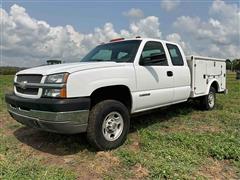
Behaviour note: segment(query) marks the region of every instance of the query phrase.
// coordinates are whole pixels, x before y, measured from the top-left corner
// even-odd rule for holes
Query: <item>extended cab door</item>
[[[166,56],[166,52],[162,43],[157,41],[147,41],[144,46],[138,61],[135,65],[136,76],[137,88],[137,92],[134,92],[134,110],[135,112],[139,111],[153,108],[161,106],[173,102],[173,96],[174,90],[173,77],[172,66],[170,66]]]
[[[166,43],[166,44],[171,61],[172,67],[173,67],[172,72],[173,70],[174,89],[174,94],[173,98],[174,102],[179,102],[187,100],[189,98],[191,89],[190,85],[191,79],[190,70],[187,64],[187,62],[184,54],[182,50],[178,45],[169,43]]]

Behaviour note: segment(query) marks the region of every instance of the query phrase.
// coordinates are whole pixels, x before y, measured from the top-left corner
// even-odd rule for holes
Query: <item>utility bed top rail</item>
[[[226,59],[215,58],[209,57],[199,56],[193,55],[189,55],[191,56],[187,56],[187,60],[193,60],[193,58],[196,60],[202,60],[217,61],[226,61]]]

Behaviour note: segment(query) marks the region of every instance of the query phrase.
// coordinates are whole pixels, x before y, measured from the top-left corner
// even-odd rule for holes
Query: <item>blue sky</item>
[[[27,66],[33,66],[41,64],[47,59],[61,59],[67,62],[78,61],[93,47],[102,42],[108,41],[112,38],[124,36],[129,38],[137,36],[159,38],[179,43],[183,48],[186,54],[192,54],[232,59],[240,57],[240,5],[239,1],[233,0],[192,0],[175,0],[145,1],[147,0],[123,1],[78,1],[74,0],[66,1],[27,0],[9,1],[4,0],[1,4],[1,17],[2,21],[1,25],[2,41],[1,47],[2,51],[2,57],[0,65],[16,65]]]
[[[163,9],[161,9],[160,1],[110,1],[112,2],[102,1],[98,2],[89,0],[90,1],[65,1],[67,2],[57,1],[46,2],[22,1],[12,1],[8,3],[6,2],[3,3],[3,8],[9,10],[12,5],[16,3],[21,6],[27,9],[29,15],[35,18],[47,21],[50,25],[54,26],[71,24],[79,31],[87,33],[92,31],[96,27],[102,26],[105,22],[110,22],[114,23],[114,27],[118,30],[123,28],[127,28],[129,24],[129,19],[122,14],[132,8],[139,8],[144,12],[145,16],[149,16],[153,15],[159,17],[162,31],[165,33],[173,32],[172,27],[172,22],[178,17],[183,15],[194,16],[198,16],[203,19],[207,19],[208,9],[210,5],[211,5],[212,1],[198,1],[200,0],[192,1],[185,1],[180,4],[178,8],[173,11],[167,12]]]

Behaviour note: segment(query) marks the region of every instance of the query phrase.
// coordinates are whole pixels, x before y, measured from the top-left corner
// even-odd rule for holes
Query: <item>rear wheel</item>
[[[107,150],[116,148],[123,144],[126,139],[129,130],[130,122],[129,112],[127,108],[120,102],[115,100],[104,100],[93,107],[90,113],[88,126],[87,131],[87,136],[89,143],[99,150]]]
[[[201,102],[203,109],[207,110],[211,110],[215,107],[216,99],[216,92],[214,88],[212,87],[210,87],[210,89],[209,94],[203,97]]]

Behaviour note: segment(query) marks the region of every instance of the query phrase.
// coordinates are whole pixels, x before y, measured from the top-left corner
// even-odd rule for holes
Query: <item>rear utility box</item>
[[[218,92],[224,92],[226,88],[226,77],[225,79],[226,73],[226,63],[224,59],[219,59],[206,57],[196,56],[188,56],[187,59],[188,65],[190,69],[191,73],[191,97],[196,97],[204,95],[208,93],[210,86],[211,85],[213,80],[218,82],[218,84],[216,84],[216,88]]]

